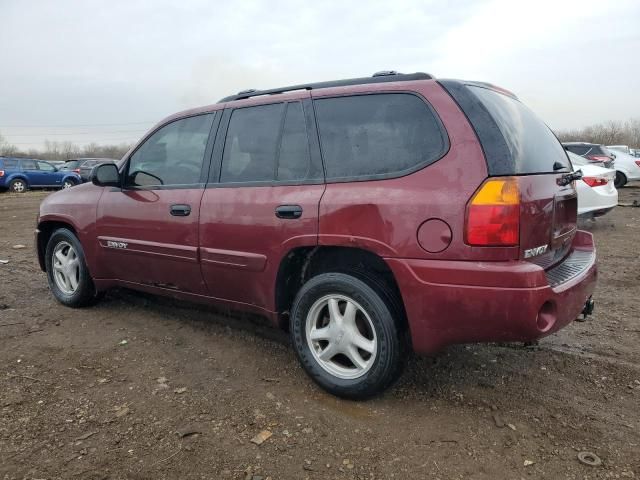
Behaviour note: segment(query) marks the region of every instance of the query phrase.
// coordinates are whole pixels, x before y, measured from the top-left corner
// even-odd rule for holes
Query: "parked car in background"
[[[484,341],[529,341],[551,334],[592,310],[596,276],[596,254],[592,234],[577,229],[576,175],[563,148],[549,128],[511,92],[485,83],[434,79],[429,75],[382,72],[370,77],[302,85],[262,91],[244,91],[213,104],[169,116],[143,137],[119,165],[105,164],[95,167],[91,183],[48,196],[40,206],[36,244],[41,268],[46,271],[52,295],[65,306],[80,307],[94,302],[100,292],[118,286],[260,313],[275,326],[288,329],[298,358],[309,376],[326,390],[343,397],[366,398],[387,388],[399,375],[408,349],[425,355],[450,344]]]
[[[640,180],[640,158],[631,155],[617,150],[614,154],[615,156],[614,166],[616,173],[616,177],[615,184],[616,188],[622,188],[630,181],[635,181]]]
[[[25,192],[29,189],[40,188],[70,188],[82,182],[80,176],[74,172],[62,171],[58,171],[55,166],[46,161],[33,159],[6,157],[0,157],[0,189],[7,189],[17,193],[21,193]]]
[[[82,182],[89,181],[91,173],[94,167],[103,163],[115,163],[118,160],[106,158],[79,158],[77,159],[71,159],[66,161],[62,169],[69,171],[72,171],[80,175]]]
[[[609,145],[608,144],[607,149],[616,151],[620,151],[624,153],[630,154],[630,150],[629,146],[625,145]]]
[[[566,142],[562,144],[566,150],[586,158],[591,162],[597,165],[607,168],[611,168],[614,164],[614,155],[605,147],[601,145],[584,142]]]
[[[591,218],[603,215],[610,211],[617,206],[618,200],[618,193],[614,185],[615,176],[616,174],[615,170],[601,167],[595,165],[585,158],[567,151],[575,172],[579,170],[584,174],[581,179],[576,181],[576,186],[578,197],[578,215]]]
[[[630,154],[634,156],[635,157],[640,157],[640,149],[630,149]]]

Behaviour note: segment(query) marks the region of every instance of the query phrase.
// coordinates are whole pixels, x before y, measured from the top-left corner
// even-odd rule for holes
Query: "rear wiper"
[[[583,178],[583,172],[580,170],[576,170],[578,171],[572,172],[564,175],[563,174],[561,178],[557,180],[558,185],[563,186],[565,186],[571,183],[571,182],[575,180],[579,180]]]

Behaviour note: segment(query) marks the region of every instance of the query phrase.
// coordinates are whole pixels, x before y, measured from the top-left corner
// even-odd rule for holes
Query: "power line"
[[[120,130],[97,132],[75,132],[53,133],[42,133],[34,134],[36,133],[24,134],[7,134],[8,137],[42,137],[46,136],[67,135],[71,136],[78,135],[94,135],[117,134],[128,133],[137,134],[142,133],[148,131],[145,129],[140,129],[138,130]]]
[[[125,123],[99,124],[83,124],[51,125],[0,125],[0,129],[3,128],[62,128],[85,127],[110,126],[124,126],[128,125],[153,124],[157,123],[157,119],[152,121],[135,122]]]

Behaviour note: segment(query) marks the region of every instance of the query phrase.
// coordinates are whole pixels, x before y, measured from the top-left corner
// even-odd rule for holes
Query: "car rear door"
[[[215,130],[218,120],[215,113],[207,113],[174,120],[158,129],[133,152],[125,163],[123,188],[106,188],[100,200],[97,213],[97,238],[100,254],[98,278],[115,279],[125,282],[198,295],[207,294],[201,273],[198,256],[198,238],[200,207],[213,141],[211,131]]]
[[[275,288],[277,273],[281,260],[294,248],[317,245],[319,203],[325,188],[313,113],[308,94],[298,93],[296,97],[274,103],[272,99],[262,99],[263,104],[225,110],[214,153],[213,169],[202,202],[200,235],[200,251],[203,276],[211,296],[231,302],[253,306],[268,311],[275,311]]]
[[[41,187],[45,185],[44,181],[45,181],[44,175],[40,171],[35,160],[29,159],[21,159],[21,166],[22,170],[26,176],[30,187]]]

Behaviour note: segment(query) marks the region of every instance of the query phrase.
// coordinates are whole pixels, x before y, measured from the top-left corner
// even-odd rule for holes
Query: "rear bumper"
[[[510,341],[532,341],[557,331],[578,317],[595,288],[597,274],[595,248],[591,234],[579,230],[574,238],[572,252],[563,262],[546,272],[535,264],[523,261],[499,262],[471,262],[404,259],[386,259],[394,273],[402,294],[410,328],[414,350],[421,354],[431,353],[449,344],[477,342]]]

